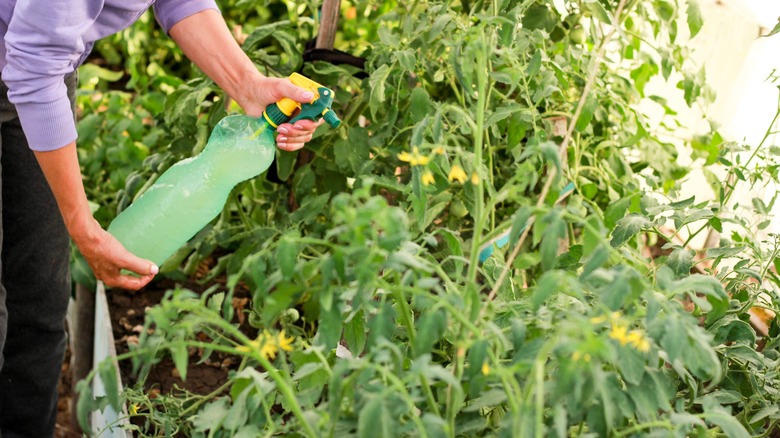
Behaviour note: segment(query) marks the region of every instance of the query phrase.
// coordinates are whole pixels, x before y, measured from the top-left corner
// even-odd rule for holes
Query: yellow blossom
[[[581,357],[581,353],[578,351],[576,351],[572,353],[572,359],[575,361],[579,361]]]
[[[407,162],[412,166],[422,166],[428,164],[429,160],[429,157],[420,154],[418,148],[414,146],[412,153],[404,152],[398,154],[397,157],[400,161]]]
[[[606,322],[607,318],[604,316],[600,316],[596,317],[590,318],[590,322],[593,324],[600,324],[604,322]]]
[[[412,155],[405,151],[398,154],[397,157],[400,161],[406,162],[410,162],[412,159]]]
[[[640,330],[633,330],[628,333],[627,338],[627,342],[634,346],[637,350],[641,352],[645,352],[649,351],[650,347],[649,341],[648,341]]]
[[[422,178],[422,184],[426,186],[435,183],[435,179],[433,175],[430,171],[427,171],[423,173]]]
[[[278,348],[276,344],[273,336],[265,329],[262,335],[258,336],[259,346],[260,353],[264,356],[269,359],[274,359],[278,351]]]
[[[466,173],[461,167],[457,165],[453,165],[449,173],[448,178],[449,181],[454,181],[456,180],[462,184],[466,181],[467,177]]]
[[[583,356],[583,360],[586,362],[590,362],[591,360],[591,355],[587,353]]]
[[[475,171],[471,176],[471,183],[474,185],[480,184],[479,183],[480,180],[478,175]]]
[[[132,403],[130,407],[130,415],[135,415],[138,413],[138,409],[139,405],[135,403]]]
[[[432,151],[433,154],[444,155],[445,153],[445,151],[443,147],[439,146],[435,148]]]
[[[482,374],[486,376],[490,373],[490,368],[488,363],[486,362],[484,362],[481,369]]]
[[[286,351],[291,351],[293,350],[292,345],[293,340],[294,342],[294,337],[286,338],[285,334],[283,329],[279,334],[278,336],[278,340],[277,344],[279,348],[280,349]]]
[[[248,345],[243,345],[236,347],[236,350],[243,353],[259,352],[263,356],[268,359],[274,359],[279,350],[280,349],[288,351],[292,350],[291,344],[294,338],[286,338],[283,331],[279,334],[278,338],[273,336],[266,330],[255,339],[250,341]]]
[[[609,337],[618,341],[622,345],[628,344],[629,340],[627,334],[627,329],[625,326],[617,324],[619,325],[613,325]]]

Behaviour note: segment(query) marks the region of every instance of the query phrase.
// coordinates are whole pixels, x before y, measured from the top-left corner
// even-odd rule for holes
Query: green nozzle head
[[[289,121],[291,123],[304,119],[315,121],[322,117],[331,127],[336,128],[340,125],[341,121],[332,109],[334,94],[332,90],[324,87],[318,87],[319,98],[312,102],[302,104],[300,112]]]

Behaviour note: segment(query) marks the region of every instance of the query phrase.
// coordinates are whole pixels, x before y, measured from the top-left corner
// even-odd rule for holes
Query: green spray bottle
[[[288,80],[314,93],[315,101],[301,105],[288,97],[268,106],[260,119],[240,114],[226,117],[215,126],[204,150],[198,155],[176,163],[160,176],[158,180],[110,224],[108,231],[136,256],[150,260],[159,266],[221,212],[233,187],[240,182],[254,177],[265,171],[272,164],[276,149],[275,134],[279,124],[303,119],[316,120],[323,118],[332,127],[339,127],[340,121],[331,108],[334,96],[331,90],[295,72]],[[296,109],[300,109],[299,113],[293,116]]]

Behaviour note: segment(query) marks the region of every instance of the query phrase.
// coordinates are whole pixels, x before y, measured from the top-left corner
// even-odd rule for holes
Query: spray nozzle
[[[275,127],[282,123],[288,122],[292,123],[304,119],[316,121],[320,118],[324,118],[326,123],[335,128],[341,124],[340,120],[332,109],[332,105],[334,97],[333,91],[300,74],[294,73],[288,78],[292,83],[298,86],[306,89],[314,93],[314,100],[309,103],[305,103],[301,104],[289,98],[284,98],[274,104],[268,106],[264,114],[265,119]],[[292,116],[297,108],[300,110],[295,116]]]

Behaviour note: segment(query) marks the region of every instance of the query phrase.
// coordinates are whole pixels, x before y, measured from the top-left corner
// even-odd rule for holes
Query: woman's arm
[[[120,287],[128,289],[139,289],[148,283],[158,271],[158,267],[152,263],[135,256],[125,249],[114,237],[104,230],[92,216],[84,189],[78,162],[75,141],[66,146],[52,151],[35,151],[36,158],[53,192],[69,233],[93,271],[96,277],[110,287]],[[121,269],[126,269],[142,276],[139,277],[121,274]]]
[[[207,9],[184,18],[170,28],[169,33],[186,55],[190,59],[242,106],[248,115],[259,117],[266,106],[279,100],[284,97],[288,97],[299,102],[310,102],[313,97],[312,93],[294,85],[287,79],[265,77],[259,72],[234,39],[220,13],[212,9]],[[322,122],[315,123],[307,120],[303,120],[294,124],[281,124],[278,129],[277,144],[282,150],[297,150],[310,140],[314,131]]]

